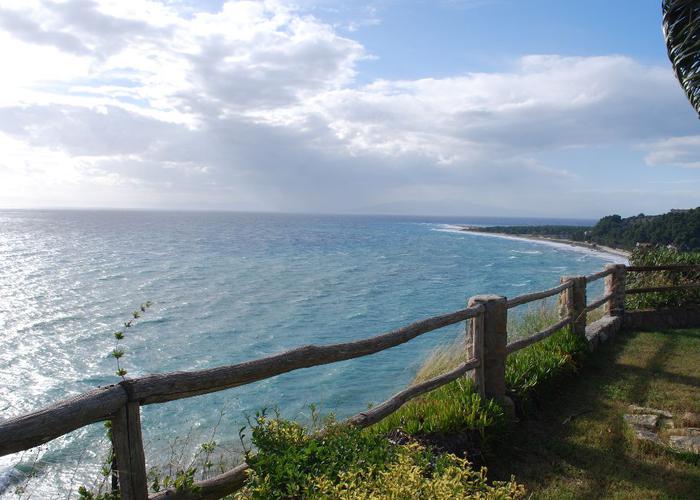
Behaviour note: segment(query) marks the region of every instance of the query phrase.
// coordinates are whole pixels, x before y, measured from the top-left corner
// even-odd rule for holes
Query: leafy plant
[[[700,4],[694,0],[664,0],[662,4],[663,20],[663,31],[669,58],[672,64],[678,80],[695,110],[700,117],[700,27],[697,21],[700,16]]]
[[[134,322],[140,318],[152,305],[152,301],[147,301],[140,305],[139,309],[132,312],[131,318],[123,323],[123,330],[120,330],[113,333],[115,340],[115,344],[113,349],[111,355],[115,360],[117,368],[116,375],[121,377],[124,381],[127,372],[121,365],[121,360],[125,353],[120,343],[124,340],[126,331],[136,325]]]
[[[525,498],[525,489],[512,478],[507,482],[495,482],[490,485],[487,481],[485,467],[476,471],[468,461],[449,454],[435,456],[425,448],[415,443],[397,447],[395,459],[388,463],[384,469],[364,468],[342,471],[336,481],[324,476],[316,477],[312,486],[316,493],[316,498],[341,498],[349,500],[362,500],[370,498],[411,499],[425,498],[447,500],[458,498],[513,499]]]
[[[626,307],[633,309],[673,307],[680,307],[700,304],[700,290],[686,290],[648,293],[628,295],[626,299]],[[637,247],[630,257],[630,264],[636,266],[655,266],[672,264],[685,265],[693,264],[700,265],[700,252],[686,252],[673,248],[663,247],[659,248],[647,247]],[[669,286],[687,284],[700,283],[700,270],[681,271],[626,272],[626,288]]]
[[[78,492],[80,500],[111,500],[120,498],[118,487],[118,478],[116,472],[116,458],[114,452],[112,429],[112,422],[108,420],[105,424],[106,433],[110,444],[110,447],[103,461],[101,469],[102,480],[95,490],[87,488],[83,485],[78,488]],[[135,321],[141,318],[142,316],[152,305],[152,301],[146,301],[131,313],[131,317],[123,323],[123,329],[113,333],[115,343],[110,355],[115,360],[116,366],[115,374],[125,380],[128,372],[122,365],[122,359],[125,353],[121,343],[125,338],[125,332],[129,329],[135,326]],[[111,485],[107,488],[106,479],[111,476]]]
[[[452,455],[436,455],[425,447],[414,443],[407,445],[394,445],[382,434],[335,423],[332,419],[325,421],[325,431],[320,435],[296,423],[281,419],[278,414],[270,419],[264,411],[257,414],[252,424],[252,441],[258,453],[247,457],[251,470],[247,486],[234,497],[238,499],[300,498],[348,498],[352,499],[381,498],[490,498],[522,498],[524,489],[513,481],[489,485],[486,480],[486,469],[474,471],[469,463]]]
[[[322,476],[331,481],[337,481],[342,472],[362,468],[382,469],[393,458],[395,451],[386,438],[375,433],[364,432],[360,429],[335,423],[332,417],[325,419],[325,431],[319,435],[298,423],[282,419],[278,414],[270,418],[265,411],[260,411],[251,421],[252,443],[258,452],[254,454],[249,450],[245,459],[252,469],[244,496],[257,499],[315,497],[314,479]]]

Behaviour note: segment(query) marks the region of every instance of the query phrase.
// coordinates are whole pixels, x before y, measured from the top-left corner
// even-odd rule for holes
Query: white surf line
[[[581,253],[598,256],[612,263],[621,263],[628,264],[628,258],[620,254],[599,249],[594,249],[584,246],[554,241],[543,239],[528,238],[497,233],[488,233],[477,231],[473,231],[465,229],[455,229],[454,232],[464,233],[478,236],[499,238],[525,242],[533,244],[538,244]]]

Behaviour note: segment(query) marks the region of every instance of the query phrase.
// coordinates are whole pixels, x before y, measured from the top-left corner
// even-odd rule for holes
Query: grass
[[[679,330],[669,332],[623,333],[589,358],[582,370],[565,383],[538,394],[538,409],[505,438],[491,444],[487,462],[494,478],[515,476],[526,485],[533,498],[697,498],[700,491],[700,467],[697,462],[655,447],[639,445],[624,426],[622,417],[630,403],[668,410],[677,415],[687,411],[700,412],[700,330]]]
[[[451,435],[467,432],[477,432],[482,439],[499,428],[503,422],[503,412],[496,403],[482,400],[474,390],[471,380],[465,378],[455,381],[410,402],[375,426],[375,431],[387,433],[397,428],[414,436]],[[566,328],[541,342],[508,357],[506,371],[507,384],[512,394],[520,400],[525,400],[531,390],[577,368],[580,354],[586,346]],[[460,337],[452,344],[436,349],[428,358],[416,376],[414,383],[423,381],[452,369],[464,360],[465,352],[464,337]],[[559,320],[555,310],[546,306],[530,309],[518,316],[511,316],[507,330],[515,337],[523,337],[541,330]]]
[[[530,399],[532,391],[545,392],[548,387],[562,377],[574,373],[579,369],[587,347],[586,341],[573,334],[568,327],[549,337],[509,356],[506,363],[506,384],[511,395],[522,401]]]

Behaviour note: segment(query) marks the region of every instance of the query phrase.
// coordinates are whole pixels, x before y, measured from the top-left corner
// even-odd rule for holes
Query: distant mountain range
[[[618,215],[611,215],[603,217],[593,226],[544,225],[540,226],[498,226],[469,228],[474,231],[553,238],[557,238],[627,249],[632,249],[639,243],[658,245],[672,245],[683,250],[700,250],[700,207],[690,209],[675,209],[660,215],[640,215],[624,218]]]

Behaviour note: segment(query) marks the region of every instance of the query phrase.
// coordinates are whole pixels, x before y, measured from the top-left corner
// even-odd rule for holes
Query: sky
[[[700,205],[700,121],[684,97],[667,58],[661,30],[661,0],[589,0],[582,2],[531,0],[221,1],[217,0],[1,0],[0,13],[0,208],[107,208],[269,211],[316,213],[537,216],[591,218],[611,214],[651,214]]]

